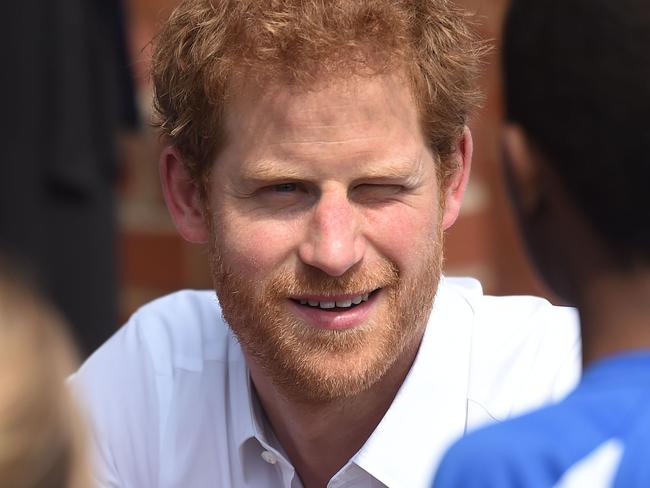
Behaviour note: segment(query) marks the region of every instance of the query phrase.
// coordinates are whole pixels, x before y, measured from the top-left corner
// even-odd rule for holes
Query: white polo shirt
[[[96,476],[100,487],[145,488],[260,488],[301,487],[300,481],[260,412],[260,407],[251,392],[248,370],[240,346],[222,319],[214,291],[181,291],[147,304],[82,366],[72,379],[87,410],[96,449]],[[541,299],[530,297],[485,297],[476,280],[443,278],[417,358],[388,412],[362,448],[331,480],[328,487],[429,487],[435,469],[446,447],[468,429],[490,421],[503,419],[562,396],[579,378],[579,336],[576,313],[572,309],[556,307]]]

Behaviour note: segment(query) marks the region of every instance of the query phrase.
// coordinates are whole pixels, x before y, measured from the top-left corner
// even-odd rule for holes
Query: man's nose
[[[361,232],[360,218],[358,212],[347,198],[347,194],[341,194],[333,192],[329,194],[322,194],[320,200],[314,208],[303,241],[299,247],[299,257],[306,264],[319,269],[331,276],[341,276],[356,264],[361,261],[365,253],[366,242]]]

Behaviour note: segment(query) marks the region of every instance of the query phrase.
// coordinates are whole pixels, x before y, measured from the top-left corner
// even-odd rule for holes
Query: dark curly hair
[[[539,151],[562,179],[575,203],[620,263],[625,265],[650,259],[650,214],[647,200],[650,175],[650,8],[646,0],[514,0],[505,26],[504,53],[505,95],[508,119],[522,126]]]

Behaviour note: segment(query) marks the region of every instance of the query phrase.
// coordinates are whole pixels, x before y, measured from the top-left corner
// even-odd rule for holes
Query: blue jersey
[[[470,433],[452,446],[443,459],[435,478],[433,488],[524,487],[576,487],[581,488],[614,487],[621,488],[650,487],[650,351],[615,356],[599,361],[586,370],[577,388],[565,399],[556,405]]]

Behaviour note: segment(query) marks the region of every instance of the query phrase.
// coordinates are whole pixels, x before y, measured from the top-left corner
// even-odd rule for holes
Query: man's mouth
[[[329,311],[344,311],[354,308],[363,303],[368,301],[379,289],[377,289],[371,292],[350,296],[343,298],[334,298],[334,297],[325,299],[303,298],[292,298],[291,300],[300,305],[313,308]]]

